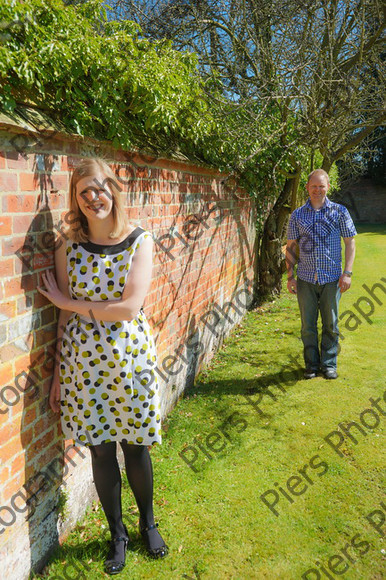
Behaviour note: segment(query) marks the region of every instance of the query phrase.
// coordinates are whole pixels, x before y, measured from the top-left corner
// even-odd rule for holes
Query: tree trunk
[[[282,255],[282,245],[284,230],[291,210],[290,203],[292,193],[296,184],[296,175],[292,178],[287,178],[279,197],[270,212],[265,224],[260,246],[259,255],[259,259],[256,263],[258,271],[255,273],[258,280],[258,288],[259,300],[272,299],[280,293],[281,289],[282,267],[283,256]]]

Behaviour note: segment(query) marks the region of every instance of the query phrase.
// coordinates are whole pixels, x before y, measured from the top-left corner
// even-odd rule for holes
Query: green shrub
[[[174,51],[170,41],[151,42],[142,38],[140,28],[131,21],[109,21],[101,0],[95,0],[76,6],[65,6],[61,0],[30,0],[26,2],[3,1],[0,5],[1,40],[0,49],[0,108],[5,112],[12,112],[19,103],[27,103],[42,108],[61,121],[70,132],[113,141],[113,145],[125,148],[144,146],[165,150],[182,148],[191,151],[215,126],[203,94],[202,84],[196,73],[197,58],[192,53]]]

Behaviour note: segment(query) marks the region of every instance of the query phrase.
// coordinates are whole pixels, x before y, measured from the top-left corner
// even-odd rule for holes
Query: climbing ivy
[[[170,41],[149,41],[141,37],[141,31],[138,25],[130,21],[110,21],[101,0],[93,0],[77,6],[65,6],[61,0],[30,0],[26,2],[3,0],[0,5],[0,109],[11,114],[20,103],[29,104],[47,111],[53,117],[59,119],[70,132],[110,140],[118,147],[148,147],[165,151],[173,150],[192,151],[205,148],[205,137],[214,132],[216,125],[204,95],[202,82],[196,73],[197,63],[195,54],[174,50]]]

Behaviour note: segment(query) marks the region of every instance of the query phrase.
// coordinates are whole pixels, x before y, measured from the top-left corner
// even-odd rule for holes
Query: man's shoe
[[[337,371],[334,369],[327,369],[323,371],[323,374],[325,378],[330,380],[332,379],[336,379],[338,376]]]
[[[304,376],[304,379],[311,379],[316,378],[318,372],[317,370],[307,369],[306,369],[303,376]]]

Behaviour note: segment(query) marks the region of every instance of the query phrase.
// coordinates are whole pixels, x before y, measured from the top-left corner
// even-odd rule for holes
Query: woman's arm
[[[54,367],[49,400],[50,405],[53,411],[57,414],[60,410],[60,383],[59,378],[60,356],[63,339],[64,330],[72,312],[65,310],[60,310],[58,320],[56,346],[54,358]],[[58,286],[63,295],[70,299],[70,296],[68,286],[68,277],[66,259],[66,244],[62,243],[55,251],[55,264],[56,278],[58,282]]]
[[[64,295],[59,284],[58,271],[57,275],[58,285],[52,272],[43,273],[43,281],[46,289],[39,288],[40,292],[61,309],[100,320],[113,322],[121,320],[132,320],[138,313],[148,292],[151,283],[153,242],[152,237],[147,237],[133,255],[132,263],[121,299],[117,300],[101,301],[73,300],[68,295]],[[66,257],[64,253],[64,262],[61,269],[66,268],[65,261]]]

